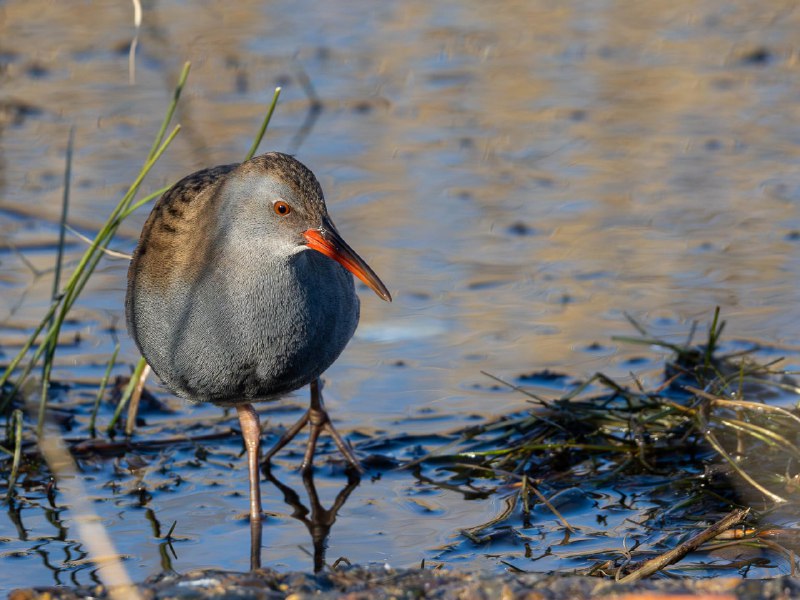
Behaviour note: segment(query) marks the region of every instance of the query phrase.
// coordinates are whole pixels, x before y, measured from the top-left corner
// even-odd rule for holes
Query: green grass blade
[[[246,161],[252,158],[255,154],[264,136],[273,114],[276,107],[281,90],[281,87],[276,87],[273,98],[267,113],[249,151],[245,158]]]
[[[8,482],[8,487],[6,495],[6,502],[15,494],[15,486],[18,475],[21,458],[22,430],[22,422],[23,416],[21,410],[17,409],[12,412],[12,419],[15,423],[14,428],[14,452],[11,473]]]
[[[165,134],[175,112],[183,89],[187,80],[190,71],[191,63],[187,61],[184,65],[173,94],[173,98],[166,112],[160,128],[156,136],[147,158],[149,160],[153,158],[157,152],[161,144]]]
[[[141,376],[141,374],[147,364],[143,357],[141,357],[138,362],[131,376],[128,384],[120,400],[113,416],[106,429],[107,434],[111,435],[122,412],[129,400]]]
[[[59,293],[61,272],[62,270],[67,218],[70,197],[72,170],[72,160],[74,148],[74,138],[75,128],[74,125],[69,129],[63,187],[62,208],[60,223],[58,246],[53,283],[52,297],[55,302]]]
[[[787,500],[765,488],[753,479],[725,450],[711,431],[704,431],[704,437],[709,443],[720,455],[743,479],[760,492],[775,502],[780,503],[786,503]]]
[[[66,154],[61,216],[53,282],[52,299],[54,303],[58,301],[63,260],[65,237],[71,185],[72,160],[74,145],[74,135],[75,129],[73,125],[69,132]],[[37,423],[37,435],[41,435],[44,422],[45,410],[49,395],[50,377],[56,346],[56,340],[54,339],[49,342],[45,355],[43,366],[41,391]],[[51,317],[50,326],[53,322]]]
[[[117,343],[112,354],[105,371],[98,390],[93,406],[88,427],[90,436],[95,438],[96,432],[96,428],[95,427],[98,410],[112,370],[116,362],[116,359],[121,345]]]
[[[60,311],[53,325],[48,331],[40,346],[35,350],[29,364],[17,380],[15,390],[24,382],[33,366],[38,362],[51,340],[57,339],[58,334],[69,311],[84,287],[99,261],[103,255],[103,251],[110,242],[119,225],[117,218],[122,211],[129,206],[136,191],[144,178],[149,172],[180,130],[179,124],[174,129],[155,154],[144,166],[127,193],[114,210],[105,225],[95,237],[89,249],[84,255],[66,285],[64,295],[60,302]],[[55,304],[36,333],[37,337],[59,306]],[[0,382],[1,386],[10,374],[11,364]],[[33,335],[24,348],[30,349],[35,341]],[[12,366],[18,364],[22,357],[18,355],[18,360],[12,361]]]
[[[161,196],[173,186],[169,185],[162,188],[150,194],[133,204],[118,216],[118,220],[120,223],[131,214],[144,205]]]

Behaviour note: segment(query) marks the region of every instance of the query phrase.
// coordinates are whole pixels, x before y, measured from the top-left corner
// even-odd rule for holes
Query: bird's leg
[[[250,524],[251,534],[250,557],[250,568],[252,572],[261,568],[261,556],[262,536],[263,530],[261,521],[254,521],[251,519]]]
[[[315,412],[310,408],[308,412],[309,418],[310,430],[305,453],[301,466],[301,472],[308,474],[313,470],[313,460],[316,444],[325,424],[324,418],[328,416],[324,413]]]
[[[259,451],[261,430],[258,415],[250,403],[237,405],[237,411],[247,455],[250,489],[250,514],[251,522],[260,522],[262,513],[261,506],[260,486],[258,464],[259,466]]]
[[[330,434],[338,448],[350,465],[361,475],[365,472],[354,455],[332,424],[328,414],[323,405],[319,378],[310,383],[311,399],[310,407],[307,414],[311,430],[304,459],[300,469],[304,472],[309,472],[312,468],[313,456],[317,440],[321,431],[325,430]]]

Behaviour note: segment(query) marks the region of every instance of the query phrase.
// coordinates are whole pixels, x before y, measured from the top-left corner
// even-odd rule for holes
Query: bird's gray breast
[[[312,250],[304,250],[288,256],[276,257],[269,253],[259,253],[251,248],[243,255],[234,256],[221,254],[194,284],[184,290],[185,296],[175,304],[169,325],[168,352],[161,355],[162,366],[150,361],[155,371],[174,392],[194,400],[227,403],[274,398],[299,388],[321,375],[338,357],[354,333],[359,318],[359,304],[351,275],[336,262]]]

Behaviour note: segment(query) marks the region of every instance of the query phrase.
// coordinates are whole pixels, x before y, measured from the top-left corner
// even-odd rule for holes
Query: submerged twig
[[[706,439],[712,446],[744,480],[760,492],[775,502],[782,503],[787,503],[786,499],[772,492],[754,480],[725,450],[712,432],[707,431],[703,433]]]
[[[222,431],[194,436],[183,435],[160,439],[154,439],[138,441],[133,441],[129,439],[122,439],[118,441],[108,441],[104,439],[95,439],[68,441],[71,451],[78,456],[92,454],[107,456],[121,456],[128,452],[136,450],[146,450],[150,451],[163,448],[169,448],[181,444],[190,444],[230,438],[239,434],[229,429]]]
[[[719,406],[744,409],[756,412],[770,412],[787,418],[795,421],[796,425],[800,426],[800,418],[782,407],[774,406],[759,402],[755,402],[740,400],[731,400],[723,398],[692,386],[684,386],[684,389],[698,396],[708,399],[714,404]]]
[[[574,534],[575,530],[563,516],[555,507],[536,487],[529,483],[528,482],[528,487],[545,505],[557,518],[567,530]]]
[[[56,300],[59,291],[65,240],[65,231],[67,226],[66,222],[68,213],[71,186],[72,172],[72,162],[74,147],[75,128],[73,124],[69,129],[65,161],[65,166],[63,186],[62,211],[60,220],[58,241],[52,292],[52,299]]]
[[[506,520],[515,510],[519,497],[519,493],[515,492],[504,499],[504,509],[498,514],[487,522],[480,525],[459,530],[461,533],[475,543],[482,543],[480,535],[484,530],[498,523]]]
[[[545,407],[550,407],[550,403],[546,400],[521,387],[516,385],[490,373],[486,371],[481,370],[480,373],[506,386],[515,391],[517,391],[529,397]]]
[[[712,539],[717,535],[740,522],[748,515],[750,509],[736,509],[706,529],[669,551],[655,558],[648,560],[637,567],[630,573],[620,579],[620,583],[631,583],[641,580],[666,567],[679,561],[685,556],[696,549],[704,543]]]

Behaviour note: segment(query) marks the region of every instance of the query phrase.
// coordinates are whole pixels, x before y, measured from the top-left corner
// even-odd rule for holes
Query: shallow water
[[[4,359],[13,356],[50,301],[67,130],[77,128],[69,224],[88,235],[97,230],[147,155],[184,59],[193,67],[176,119],[184,129],[148,179],[148,192],[200,167],[239,160],[246,153],[276,84],[284,90],[263,148],[294,152],[319,176],[337,227],[383,278],[396,299],[390,306],[363,292],[361,326],[352,344],[327,374],[326,399],[340,430],[375,437],[404,433],[428,437],[525,406],[520,394],[495,389],[482,370],[510,379],[546,368],[580,378],[601,370],[630,383],[631,371],[647,383],[658,384],[664,352],[613,342],[611,336],[630,333],[626,312],[666,339],[683,341],[692,319],[709,320],[715,304],[722,307],[729,340],[765,340],[797,367],[800,216],[797,9],[793,2],[506,2],[501,9],[483,2],[350,3],[336,7],[309,2],[159,3],[145,6],[133,86],[128,83],[127,47],[133,33],[132,10],[126,3],[98,2],[87,5],[12,0],[0,7],[0,287],[0,341]],[[84,463],[89,493],[135,579],[160,571],[165,565],[153,520],[165,531],[176,520],[173,568],[247,569],[246,473],[234,435],[216,441],[144,453],[138,476],[122,459]],[[493,519],[503,498],[465,500],[460,493],[427,486],[405,473],[385,471],[354,489],[332,529],[326,557],[413,567],[424,558],[453,564],[503,567],[496,558],[460,545],[459,530]],[[110,259],[102,263],[65,330],[53,378],[71,385],[59,400],[72,407],[90,402],[116,340],[122,347],[115,374],[126,375],[137,357],[121,316],[127,261]],[[67,511],[27,505],[0,518],[0,588],[91,580]],[[274,486],[264,482],[268,519],[262,560],[271,567],[310,569],[310,538]],[[153,437],[182,431],[180,419],[208,419],[195,435],[234,426],[215,408],[189,409],[160,391],[176,414],[144,414]],[[316,479],[326,506],[347,482],[343,475],[323,466]],[[147,212],[143,210],[122,227],[114,248],[130,253]],[[284,454],[275,475],[303,491],[294,456]],[[300,413],[267,406],[271,423],[288,424]],[[65,258],[73,265],[85,246],[72,237]],[[135,490],[141,476],[152,497],[144,504]],[[416,446],[411,443],[391,450],[408,458]],[[85,410],[71,435],[85,435]],[[306,81],[323,107],[314,113]],[[624,525],[615,523],[610,536],[624,538]]]

